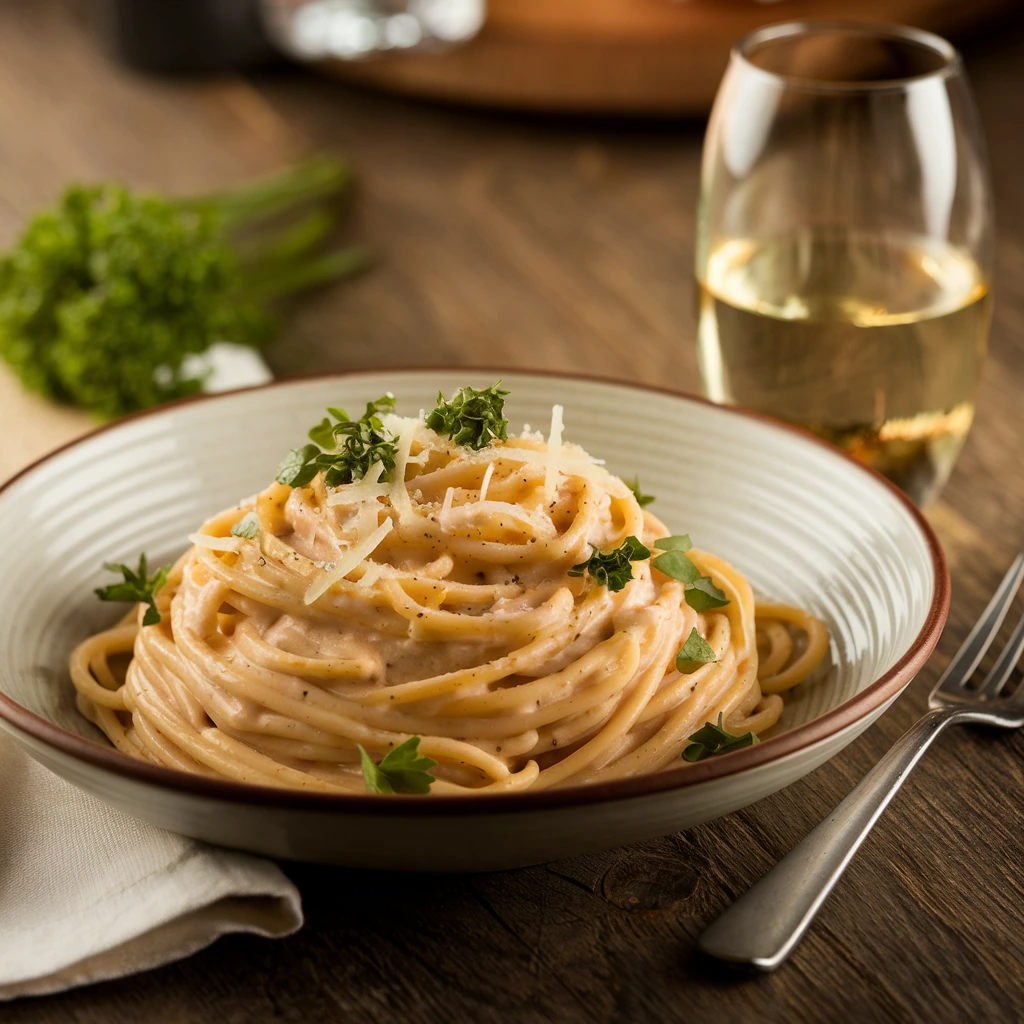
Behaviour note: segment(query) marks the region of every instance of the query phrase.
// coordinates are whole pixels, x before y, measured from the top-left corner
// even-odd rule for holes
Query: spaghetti
[[[807,679],[828,652],[823,623],[804,611],[779,604],[757,604],[744,576],[710,552],[690,550],[687,558],[725,594],[728,604],[698,612],[686,599],[687,584],[658,570],[649,556],[630,563],[632,579],[616,591],[579,568],[593,552],[618,549],[630,537],[649,545],[669,533],[623,483],[576,445],[561,442],[561,409],[556,407],[548,446],[534,433],[469,449],[428,428],[422,418],[381,417],[386,436],[393,438],[394,469],[378,460],[358,479],[328,488],[323,472],[301,487],[278,483],[206,522],[155,597],[160,623],[142,626],[143,604],[118,625],[80,643],[69,664],[81,711],[124,753],[175,769],[258,784],[333,791],[361,791],[360,745],[376,760],[411,737],[420,737],[419,753],[435,760],[433,793],[536,789],[635,775],[677,765],[691,733],[722,715],[728,731],[761,733],[780,719],[783,692]],[[676,654],[695,629],[715,658],[686,673],[676,668]]]

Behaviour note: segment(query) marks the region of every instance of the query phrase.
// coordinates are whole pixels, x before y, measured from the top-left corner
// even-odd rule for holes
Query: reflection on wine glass
[[[805,427],[848,450],[889,477],[920,504],[935,497],[947,479],[972,423],[977,382],[991,320],[991,193],[979,126],[959,56],[946,41],[925,32],[881,24],[807,22],[774,26],[754,33],[737,44],[715,102],[705,142],[696,260],[700,307],[698,354],[705,391],[715,401],[740,403]]]

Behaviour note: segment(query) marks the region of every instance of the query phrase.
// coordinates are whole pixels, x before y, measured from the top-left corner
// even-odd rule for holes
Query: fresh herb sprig
[[[273,177],[212,195],[185,198],[138,194],[118,184],[70,185],[55,205],[36,214],[12,249],[0,258],[0,353],[27,388],[53,400],[82,406],[102,418],[110,418],[201,391],[209,371],[200,355],[220,340],[259,348],[276,335],[277,323],[268,306],[281,297],[358,272],[368,265],[368,252],[360,246],[325,252],[323,247],[345,207],[340,201],[351,189],[353,175],[347,162],[324,154]]]
[[[728,753],[758,743],[758,737],[752,732],[737,736],[729,733],[723,727],[724,714],[720,712],[717,725],[709,722],[689,737],[689,745],[682,751],[682,758],[689,762],[696,762],[712,756]]]
[[[677,654],[675,663],[678,671],[683,674],[690,674],[704,665],[716,662],[717,658],[713,649],[694,627],[680,650]]]
[[[698,612],[702,612],[723,606],[729,603],[725,593],[715,585],[710,576],[702,575],[690,558],[684,553],[692,547],[689,535],[676,535],[655,541],[654,546],[663,552],[652,559],[652,566],[668,576],[684,583],[684,596],[687,603]]]
[[[651,495],[647,495],[642,492],[638,476],[634,476],[632,481],[626,480],[622,480],[633,494],[637,502],[641,508],[645,507],[655,501],[655,497]]]
[[[635,536],[628,536],[620,547],[605,553],[594,547],[592,556],[586,561],[573,566],[568,572],[568,576],[575,577],[589,576],[600,586],[606,586],[609,591],[617,592],[623,589],[629,581],[633,579],[632,562],[648,558],[651,553]]]
[[[389,751],[379,763],[375,763],[363,747],[358,744],[365,787],[368,793],[385,794],[405,793],[410,794],[427,794],[435,778],[428,771],[438,763],[431,758],[418,756],[420,737],[414,736]]]
[[[507,440],[507,420],[503,415],[504,398],[510,392],[500,388],[501,380],[482,390],[466,387],[459,389],[450,401],[446,401],[443,394],[439,392],[436,408],[426,418],[426,426],[437,433],[447,435],[454,444],[480,450],[495,440]]]
[[[126,565],[118,563],[104,563],[104,569],[113,573],[121,573],[124,578],[123,582],[115,583],[95,590],[96,595],[103,601],[146,603],[148,607],[143,618],[143,626],[159,624],[162,619],[155,605],[155,594],[165,585],[171,566],[160,567],[152,576],[148,575],[147,556],[141,553],[137,570],[132,570]]]
[[[374,401],[367,403],[365,413],[357,420],[352,420],[343,409],[331,407],[328,412],[335,422],[326,417],[308,432],[312,443],[290,451],[278,468],[276,478],[278,482],[294,487],[304,487],[319,473],[323,472],[325,485],[332,487],[363,478],[375,462],[382,462],[385,475],[394,469],[397,452],[395,438],[386,431],[378,414],[394,409],[395,397],[389,393]]]

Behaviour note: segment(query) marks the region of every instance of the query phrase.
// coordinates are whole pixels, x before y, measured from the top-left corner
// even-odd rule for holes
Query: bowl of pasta
[[[219,844],[284,858],[399,870],[488,870],[548,861],[677,831],[745,806],[789,784],[830,758],[882,714],[925,662],[945,623],[950,585],[940,546],[919,511],[884,479],[811,436],[762,417],[670,391],[571,375],[448,369],[359,371],[299,380],[173,404],[111,424],[41,460],[0,488],[0,725],[38,761],[100,799],[159,826]]]

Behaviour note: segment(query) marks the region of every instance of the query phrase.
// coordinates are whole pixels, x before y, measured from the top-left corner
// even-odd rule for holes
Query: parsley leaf
[[[640,485],[638,476],[634,476],[633,481],[623,480],[623,481],[633,494],[637,502],[641,508],[645,507],[657,499],[653,496],[643,494]]]
[[[661,550],[676,550],[684,552],[689,551],[692,547],[692,543],[688,534],[682,535],[675,535],[659,539],[655,541],[653,546]]]
[[[161,617],[155,605],[154,595],[165,585],[171,566],[163,566],[149,577],[146,554],[141,553],[137,570],[132,570],[126,565],[118,563],[104,563],[104,568],[108,571],[122,574],[125,582],[115,583],[95,590],[96,594],[101,600],[149,604],[143,619],[143,626],[159,624]]]
[[[693,627],[689,636],[677,654],[675,663],[678,671],[683,674],[690,674],[705,664],[712,663],[717,661],[714,650],[698,632]]]
[[[393,410],[395,403],[394,395],[386,394],[375,401],[367,403],[365,413],[357,420],[352,420],[343,409],[331,407],[327,410],[335,422],[326,417],[308,432],[313,443],[290,451],[277,469],[276,481],[294,487],[305,487],[321,472],[326,486],[334,487],[363,477],[374,463],[382,462],[385,474],[394,470],[397,451],[396,439],[386,432],[378,413]]]
[[[418,756],[419,736],[407,740],[387,753],[379,764],[375,763],[363,747],[358,744],[365,786],[368,793],[387,794],[401,793],[426,794],[435,780],[427,771],[438,763],[431,758]]]
[[[454,444],[480,450],[496,439],[507,440],[507,420],[503,416],[504,397],[510,393],[500,388],[500,379],[496,384],[482,390],[466,387],[460,388],[449,402],[439,391],[437,405],[426,419],[426,426],[439,434],[448,435]]]
[[[692,584],[701,578],[701,573],[690,559],[681,550],[673,549],[658,555],[652,560],[652,565],[664,574],[687,584]]]
[[[709,722],[689,737],[690,744],[682,751],[682,758],[689,762],[695,762],[713,756],[730,752],[759,743],[758,737],[752,731],[740,736],[731,735],[723,727],[724,714],[720,712],[717,725]]]
[[[714,584],[710,576],[703,576],[693,582],[686,585],[685,599],[688,604],[697,611],[701,612],[711,609],[721,607],[729,603],[723,591]]]
[[[668,548],[652,560],[652,565],[663,573],[685,584],[685,601],[698,612],[702,612],[723,606],[729,603],[724,592],[714,584],[710,576],[703,576],[691,560],[684,552],[692,546],[688,535],[679,535],[655,541],[655,547]]]
[[[605,586],[612,592],[619,592],[633,577],[631,562],[648,558],[651,552],[634,536],[629,536],[619,548],[604,554],[594,547],[592,557],[585,562],[573,566],[568,572],[569,576],[580,577],[586,574],[593,578],[598,585]]]
[[[248,539],[254,538],[260,531],[260,521],[255,511],[250,511],[237,522],[232,527],[230,531],[231,535]]]

